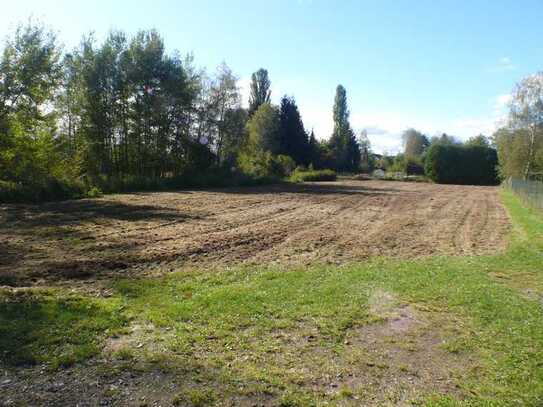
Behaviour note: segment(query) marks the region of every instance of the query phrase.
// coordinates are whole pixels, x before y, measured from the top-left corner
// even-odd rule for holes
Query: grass
[[[275,406],[328,405],[393,404],[407,400],[427,406],[488,405],[543,405],[543,269],[543,219],[505,190],[501,194],[511,216],[513,229],[508,250],[492,256],[438,257],[409,261],[378,259],[339,267],[318,265],[307,268],[237,268],[216,272],[197,270],[174,273],[160,279],[120,280],[112,283],[116,295],[106,299],[91,299],[79,296],[64,296],[59,291],[33,292],[19,298],[5,297],[0,307],[0,348],[12,363],[29,359],[60,365],[66,357],[70,364],[98,353],[101,339],[122,328],[128,321],[147,327],[136,342],[142,346],[122,350],[117,356],[135,363],[160,364],[161,368],[182,373],[189,387],[173,401],[209,406],[222,398],[244,397],[274,401]],[[409,310],[416,323],[405,331],[387,333],[396,317]],[[448,384],[444,387],[441,375]]]
[[[66,295],[58,290],[39,290],[11,292],[7,290],[0,292],[0,353],[2,362],[12,366],[29,365],[44,362],[53,370],[59,367],[66,367],[95,355],[101,350],[99,338],[107,334],[113,334],[127,322],[120,313],[120,299],[101,300],[72,295]]]

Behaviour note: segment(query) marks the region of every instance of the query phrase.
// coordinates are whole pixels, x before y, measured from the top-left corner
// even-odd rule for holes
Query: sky
[[[138,30],[156,28],[163,36],[168,50],[194,54],[196,65],[213,73],[218,65],[225,61],[237,76],[246,102],[251,73],[262,67],[267,68],[272,84],[272,99],[276,104],[284,93],[296,98],[306,129],[313,129],[319,139],[329,138],[332,130],[332,108],[336,85],[341,84],[347,89],[351,126],[358,132],[366,129],[375,152],[392,154],[401,150],[401,133],[410,126],[430,135],[446,132],[464,140],[480,133],[490,135],[503,119],[511,90],[522,78],[543,69],[543,0],[537,0],[459,0],[331,1],[320,0],[230,1],[116,0],[17,0],[3,3],[0,18],[0,37],[4,38],[20,23],[32,18],[40,20],[55,30],[66,51],[76,46],[84,33],[94,32],[97,39],[103,39],[112,28],[134,33]]]

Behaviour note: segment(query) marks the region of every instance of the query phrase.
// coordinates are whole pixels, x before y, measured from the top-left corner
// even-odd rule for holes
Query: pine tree
[[[316,168],[320,168],[321,164],[320,155],[320,144],[317,140],[312,128],[309,139],[308,144],[308,158],[309,164]]]
[[[280,153],[292,157],[298,164],[308,164],[309,160],[308,141],[306,132],[297,106],[294,98],[285,95],[281,100],[280,109],[281,137],[280,135]]]

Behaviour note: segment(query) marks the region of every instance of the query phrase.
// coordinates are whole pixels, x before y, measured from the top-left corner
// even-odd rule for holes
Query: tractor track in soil
[[[111,195],[98,199],[60,202],[37,205],[0,205],[0,277],[9,276],[15,286],[33,286],[63,284],[123,276],[136,276],[166,272],[183,267],[220,267],[225,265],[258,264],[305,265],[315,263],[341,264],[377,256],[412,258],[434,255],[474,255],[494,253],[504,248],[510,224],[495,187],[444,185],[379,181],[342,180],[335,182],[277,185],[256,187]]]

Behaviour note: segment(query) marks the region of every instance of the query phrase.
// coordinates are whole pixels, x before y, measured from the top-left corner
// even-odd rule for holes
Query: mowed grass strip
[[[78,296],[74,306],[66,306],[66,298],[57,290],[35,300],[5,298],[0,307],[0,316],[3,328],[0,346],[6,355],[16,348],[22,337],[25,351],[33,359],[58,365],[59,351],[56,346],[68,337],[74,338],[60,352],[77,361],[95,354],[100,344],[106,344],[104,353],[109,354],[111,341],[119,340],[123,345],[110,352],[110,357],[131,361],[126,368],[142,369],[142,364],[157,365],[173,374],[180,373],[187,385],[186,392],[175,397],[178,403],[214,404],[223,399],[268,401],[273,404],[291,405],[416,403],[422,405],[541,405],[543,401],[543,220],[538,214],[522,206],[513,195],[502,192],[514,226],[508,251],[493,256],[473,257],[436,257],[422,260],[404,261],[381,259],[344,266],[316,266],[302,269],[238,268],[215,272],[200,270],[179,272],[160,279],[122,280],[112,283],[115,293],[112,298],[92,300]],[[125,335],[105,341],[105,337],[127,325],[144,329],[124,329]],[[36,314],[36,307],[50,309]],[[52,325],[55,329],[34,329]]]

